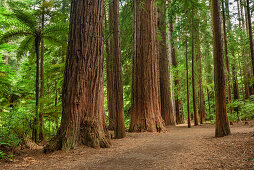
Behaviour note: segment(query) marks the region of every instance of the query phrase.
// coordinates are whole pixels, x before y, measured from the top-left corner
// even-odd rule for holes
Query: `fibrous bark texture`
[[[133,3],[135,3],[136,13],[135,17],[136,21],[135,26],[136,26],[135,31],[136,40],[135,44],[136,44],[133,67],[133,99],[131,111],[130,110],[131,118],[130,131],[135,132],[147,131],[151,131],[151,132],[164,130],[164,122],[161,116],[161,110],[159,100],[159,63],[157,54],[155,26],[156,25],[156,21],[154,9],[154,0],[149,1],[145,0],[138,0]]]
[[[216,137],[220,137],[225,136],[230,134],[230,129],[228,121],[226,106],[225,87],[225,80],[224,67],[223,48],[222,43],[221,24],[220,9],[219,0],[212,0],[211,10],[212,16],[213,39],[214,44],[213,47],[214,69],[214,77],[215,91],[216,121],[216,130],[215,135]]]
[[[45,152],[61,149],[69,149],[81,144],[93,147],[109,147],[110,145],[105,124],[105,119],[103,102],[103,18],[104,20],[103,0],[96,0],[92,1],[88,0],[72,0],[71,5],[70,27],[69,34],[69,38],[65,71],[65,74],[63,88],[63,102],[62,106],[63,108],[61,125],[56,136],[45,149]]]
[[[160,32],[161,36],[161,40],[159,42],[159,60],[160,80],[160,92],[161,112],[162,118],[164,119],[165,125],[175,125],[175,120],[173,112],[172,103],[170,94],[169,73],[169,63],[167,55],[167,46],[166,41],[167,37],[166,30],[166,0],[160,0],[160,5],[158,5],[158,28]]]
[[[125,132],[124,115],[124,111],[123,90],[123,85],[122,70],[121,55],[120,34],[120,28],[119,7],[119,0],[113,0],[113,11],[114,25],[113,29],[114,41],[113,65],[113,69],[114,83],[113,81],[114,86],[113,93],[114,95],[115,105],[113,105],[114,109],[115,121],[114,119],[115,125],[114,130],[115,134],[115,138],[121,138],[125,137]]]

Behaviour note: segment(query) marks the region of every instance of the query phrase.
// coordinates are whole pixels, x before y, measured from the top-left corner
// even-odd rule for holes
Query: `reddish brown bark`
[[[161,112],[162,118],[164,119],[165,125],[175,125],[175,119],[173,114],[172,103],[170,94],[169,73],[169,63],[167,55],[167,46],[166,42],[167,38],[166,29],[166,0],[161,0],[159,5],[158,6],[158,28],[161,36],[161,40],[159,42],[159,60],[160,80],[160,92]]]
[[[220,9],[219,0],[212,0],[211,7],[212,18],[213,38],[213,43],[214,41],[213,47],[214,69],[214,77],[215,91],[216,121],[216,130],[215,135],[216,137],[220,137],[225,136],[230,134],[230,129],[227,114],[226,106],[225,85],[224,63],[223,50],[222,41],[221,24]]]
[[[113,29],[114,43],[113,67],[113,72],[114,80],[113,84],[114,84],[113,94],[114,94],[115,105],[113,105],[114,109],[114,113],[113,114],[115,118],[114,123],[115,121],[114,133],[115,131],[115,138],[122,138],[126,136],[125,132],[124,115],[124,111],[123,90],[123,85],[122,70],[121,55],[120,34],[120,28],[119,7],[119,0],[113,0],[113,11],[114,25]]]
[[[93,1],[85,0],[72,0],[71,7],[69,38],[66,63],[63,90],[63,101],[62,108],[63,108],[61,125],[56,136],[46,147],[44,151],[48,152],[60,149],[69,149],[79,145],[85,145],[93,147],[109,147],[110,145],[105,124],[103,104],[103,18],[104,20],[103,0],[97,0]]]
[[[134,62],[133,85],[134,92],[133,95],[133,103],[132,107],[130,111],[131,117],[130,131],[135,132],[149,131],[154,132],[159,132],[164,129],[164,122],[161,116],[160,106],[159,99],[159,63],[157,54],[156,49],[156,33],[155,31],[156,21],[154,9],[154,0],[148,1],[138,0],[135,2],[136,14],[135,33],[136,37],[135,40],[136,48],[134,58],[135,64]]]
[[[254,53],[253,40],[252,25],[250,11],[250,9],[249,0],[246,0],[247,4],[247,16],[248,24],[249,34],[250,48],[252,63],[252,73],[254,76]]]
[[[113,80],[114,82],[113,69],[113,52],[114,50],[113,37],[109,35],[109,39],[106,40],[106,51],[107,55],[106,62],[107,82],[107,94],[108,112],[109,124],[108,129],[110,130],[114,130],[115,125],[114,122],[115,119],[114,114],[114,110],[113,108],[115,104],[114,102],[114,100],[115,102],[113,93],[114,87]],[[108,28],[109,25],[109,33],[110,35],[112,31],[113,33],[113,8],[111,4],[109,7],[109,15],[108,26],[106,21],[105,23]]]
[[[185,13],[185,30],[186,28],[185,33],[185,44],[186,52],[185,50],[186,64],[186,78],[187,94],[187,104],[188,120],[188,128],[191,128],[191,118],[190,111],[189,96],[189,80],[188,65],[188,44],[187,29],[187,10]]]

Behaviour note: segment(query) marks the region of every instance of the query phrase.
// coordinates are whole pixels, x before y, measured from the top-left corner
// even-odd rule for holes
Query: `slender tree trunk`
[[[230,79],[230,75],[229,62],[228,55],[227,40],[226,24],[225,10],[224,3],[222,0],[222,11],[223,21],[223,25],[224,41],[224,54],[226,62],[226,68],[227,72],[226,76],[227,82],[228,98],[228,102],[231,103],[231,94]],[[232,110],[230,109],[229,110],[229,111],[232,115]]]
[[[89,1],[91,0],[72,0],[71,7],[69,38],[63,88],[63,101],[62,108],[63,108],[61,125],[55,138],[45,147],[44,151],[48,152],[60,149],[69,149],[79,145],[85,145],[93,147],[109,147],[110,145],[105,124],[103,104],[104,97],[103,96],[103,28],[104,12],[103,8],[104,2],[103,0]]]
[[[244,18],[245,9],[243,4],[244,4],[242,0],[240,0],[241,15],[242,21],[242,28],[245,32],[247,29],[245,24],[246,22],[244,21],[247,21],[245,17]],[[246,80],[248,79],[247,70],[247,68],[246,57],[244,57],[243,62],[243,68],[244,80]],[[245,98],[245,99],[249,99],[250,95],[249,90],[249,84],[245,81],[244,86],[245,96],[244,94]],[[245,48],[243,48],[243,56],[247,56],[246,55],[246,51]]]
[[[159,60],[160,80],[160,92],[161,112],[162,118],[164,119],[165,125],[175,125],[175,119],[173,113],[171,98],[170,93],[169,74],[169,63],[167,55],[167,48],[166,39],[167,41],[166,34],[166,0],[160,0],[161,4],[159,5],[158,6],[158,27],[160,34],[162,38],[159,42]]]
[[[195,69],[194,67],[195,59],[194,55],[195,57],[195,52],[194,48],[195,50],[194,43],[194,14],[193,12],[192,21],[192,85],[193,99],[193,103],[194,119],[194,125],[197,126],[198,124],[198,118],[196,108],[196,99],[195,84]]]
[[[41,86],[40,91],[40,98],[43,98],[44,96],[44,90],[45,92],[44,87],[44,42],[42,38],[41,40],[41,56],[40,60],[41,58],[40,69],[40,82]],[[44,121],[43,114],[44,116],[43,109],[43,102],[41,102],[40,105],[39,122],[39,140],[42,141],[44,140]],[[45,8],[43,5],[42,10],[42,16],[41,23],[42,29],[41,27],[42,32],[44,30],[45,14]],[[43,1],[44,3],[44,0]]]
[[[238,83],[236,71],[235,62],[232,66],[233,81],[233,86],[234,96],[234,100],[239,100],[239,92]],[[233,110],[236,112],[237,112],[238,121],[240,120],[239,115],[239,108],[237,107]]]
[[[120,35],[120,27],[119,8],[119,0],[113,0],[113,7],[114,25],[113,29],[114,39],[114,50],[113,65],[114,85],[114,92],[113,90],[115,102],[114,109],[115,121],[114,119],[115,125],[114,131],[115,133],[115,138],[122,138],[126,136],[125,131],[124,112],[123,89],[122,67],[121,58],[121,54]]]
[[[41,41],[40,37],[36,37],[35,40],[35,44],[36,60],[36,98],[35,115],[33,131],[33,139],[36,144],[38,142],[39,132],[38,126],[39,124],[38,125],[39,121],[38,123],[39,117],[39,59],[40,61],[39,53],[40,41]]]
[[[188,44],[187,29],[187,10],[185,13],[185,44],[186,52],[185,50],[186,60],[186,77],[187,93],[187,104],[188,120],[188,128],[191,128],[191,118],[190,111],[189,96],[189,80],[188,65]]]
[[[249,34],[250,48],[252,63],[252,73],[254,76],[254,56],[253,41],[252,26],[250,11],[250,9],[249,0],[246,0],[247,4],[247,14],[248,24]]]
[[[159,63],[156,50],[156,34],[155,29],[156,25],[155,21],[156,21],[154,9],[154,0],[148,1],[138,0],[134,2],[136,6],[136,31],[135,36],[136,34],[136,49],[134,59],[135,62],[133,66],[134,67],[133,80],[133,88],[135,93],[133,93],[133,105],[130,112],[131,116],[131,120],[130,129],[131,132],[140,132],[144,131],[159,132],[165,128],[163,120],[161,116],[161,110],[159,100]]]
[[[58,96],[57,85],[57,81],[55,81],[55,107],[56,119],[55,124],[56,122],[56,132],[58,129],[58,118],[59,120],[58,113],[57,105],[58,103]]]
[[[219,0],[212,0],[211,9],[212,16],[213,38],[214,46],[213,44],[214,62],[214,73],[215,95],[216,117],[216,131],[215,135],[216,137],[220,137],[225,136],[230,134],[230,129],[227,114],[226,106],[225,87],[225,82],[224,65],[223,50],[222,41],[221,24],[220,9]]]
[[[181,124],[184,123],[184,117],[182,112],[180,112],[180,102],[178,92],[179,94],[180,88],[180,81],[178,77],[178,72],[179,71],[175,70],[174,81],[174,98],[173,102],[175,103],[175,110],[176,122],[177,124]],[[168,31],[169,49],[169,55],[172,61],[173,68],[176,69],[177,67],[177,62],[175,53],[174,40],[172,39],[173,35],[173,19],[171,15],[169,18]],[[170,3],[172,2],[167,1]]]
[[[114,116],[114,112],[113,108],[115,104],[114,103],[114,97],[113,93],[114,87],[113,83],[114,79],[113,72],[113,47],[113,38],[110,36],[110,38],[106,40],[106,50],[107,56],[106,61],[107,79],[107,98],[108,108],[109,120],[109,124],[108,129],[110,130],[114,130],[115,125],[114,124],[115,117]],[[112,5],[109,5],[109,18],[108,22],[110,23],[107,25],[107,21],[105,19],[106,28],[109,25],[109,34],[111,34],[112,31],[113,33],[113,9]]]

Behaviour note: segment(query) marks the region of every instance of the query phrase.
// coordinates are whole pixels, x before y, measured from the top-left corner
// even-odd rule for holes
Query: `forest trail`
[[[214,125],[205,125],[194,127],[188,129],[185,124],[174,127],[168,127],[166,133],[128,133],[126,138],[118,140],[112,140],[112,147],[105,149],[95,149],[86,147],[82,147],[66,152],[59,151],[49,154],[43,154],[41,150],[31,153],[23,154],[12,163],[1,163],[0,169],[81,169],[136,169],[140,170],[145,169],[227,169],[254,169],[254,121],[250,121],[247,125],[243,122],[231,126],[232,135],[221,138],[214,138]]]

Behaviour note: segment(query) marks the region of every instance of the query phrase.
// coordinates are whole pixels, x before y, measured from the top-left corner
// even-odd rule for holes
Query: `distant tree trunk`
[[[58,97],[57,84],[58,81],[55,81],[55,106],[56,120],[55,119],[56,127],[56,132],[58,129],[58,118],[59,120],[58,113],[57,105],[58,103]]]
[[[114,130],[115,125],[114,124],[115,117],[114,116],[114,112],[113,108],[115,104],[114,103],[114,97],[113,93],[114,87],[113,83],[114,79],[113,72],[113,53],[114,49],[113,39],[111,35],[110,35],[109,36],[109,39],[106,40],[106,50],[107,56],[106,60],[107,84],[107,97],[109,120],[109,124],[108,129],[110,130]],[[109,25],[109,34],[112,32],[113,32],[113,9],[112,5],[109,5],[109,21],[108,19]],[[108,27],[106,20],[105,21],[106,27]]]
[[[193,103],[194,119],[194,125],[197,126],[198,124],[198,118],[196,108],[196,99],[195,84],[195,69],[194,67],[195,59],[194,55],[195,57],[194,38],[194,14],[193,12],[192,21],[192,85],[193,99]]]
[[[234,100],[239,100],[239,93],[238,82],[237,77],[235,64],[233,64],[232,67],[233,81],[233,86],[234,96]],[[237,107],[233,110],[236,112],[237,112],[238,121],[240,120],[239,115],[239,108]]]
[[[223,25],[224,41],[224,54],[226,62],[226,66],[227,72],[226,76],[227,80],[228,96],[228,102],[231,103],[231,95],[230,80],[230,75],[229,62],[228,55],[227,40],[226,24],[225,10],[224,3],[222,0],[222,11],[223,21]],[[232,115],[232,110],[230,109],[229,110],[229,111]]]
[[[180,88],[180,81],[178,77],[178,72],[179,71],[175,70],[174,83],[174,98],[173,102],[175,103],[175,108],[176,124],[179,124],[184,123],[184,117],[182,112],[180,112],[180,102],[178,92],[179,94]],[[169,57],[171,58],[173,67],[174,68],[176,69],[177,67],[177,62],[175,53],[174,42],[172,38],[173,36],[173,19],[171,15],[169,18],[168,31],[169,49]],[[171,3],[170,1],[167,2]]]
[[[245,23],[247,23],[244,21],[247,21],[244,16],[245,10],[243,9],[245,9],[243,4],[244,4],[242,0],[240,0],[241,15],[242,21],[242,28],[245,32],[247,30],[246,27]],[[250,95],[249,90],[249,84],[245,81],[244,86],[245,96],[244,94],[245,98],[245,99],[249,99]],[[244,80],[246,80],[248,79],[246,62],[246,58],[244,58],[243,63],[243,68]],[[243,53],[245,57],[246,54],[245,47],[244,49],[243,47]]]
[[[200,120],[200,124],[203,124],[203,119],[205,116],[205,103],[203,90],[202,85],[202,80],[203,76],[202,71],[202,59],[201,55],[200,42],[199,31],[198,29],[197,36],[197,51],[198,49],[197,53],[198,67],[198,82],[199,90],[198,94],[199,98],[199,110],[198,108]]]
[[[216,131],[215,135],[216,137],[220,137],[225,136],[230,134],[230,129],[227,114],[226,106],[225,87],[225,82],[224,65],[223,50],[222,41],[221,28],[221,24],[220,9],[219,0],[212,0],[211,10],[212,16],[213,38],[214,46],[213,44],[214,62],[214,73],[215,95],[216,117]]]
[[[60,149],[69,149],[79,145],[85,145],[93,147],[109,147],[110,145],[107,132],[105,125],[105,119],[103,105],[103,30],[104,11],[103,9],[104,1],[102,0],[95,1],[85,0],[72,0],[71,7],[69,38],[63,88],[63,101],[62,108],[63,108],[61,125],[55,138],[44,148],[44,152],[48,152]]]
[[[122,138],[126,136],[125,132],[124,111],[123,90],[122,65],[121,60],[121,55],[120,34],[120,28],[119,7],[119,0],[113,0],[113,11],[114,25],[113,29],[114,41],[113,70],[114,80],[114,91],[113,89],[115,103],[114,108],[115,121],[114,119],[115,125],[114,130],[115,134],[115,138]]]
[[[161,116],[160,106],[159,99],[159,63],[156,50],[156,34],[155,29],[154,0],[148,1],[138,0],[134,2],[136,7],[136,27],[135,31],[136,39],[136,53],[134,57],[134,62],[133,86],[134,91],[133,96],[133,103],[132,107],[130,111],[131,117],[130,131],[133,132],[151,131],[152,132],[156,131],[159,132],[165,128],[163,120]]]
[[[170,93],[169,74],[169,63],[167,55],[167,48],[166,39],[167,41],[166,34],[166,0],[160,0],[161,5],[158,5],[158,27],[160,34],[162,38],[159,42],[159,60],[160,80],[160,92],[161,112],[162,118],[164,119],[165,125],[175,125],[175,118],[174,118],[172,105]]]
[[[250,48],[252,63],[252,73],[254,76],[254,56],[253,41],[252,26],[250,11],[249,0],[246,0],[247,4],[247,14],[248,24],[249,34]]]
[[[186,81],[187,89],[187,104],[188,120],[188,128],[191,128],[191,118],[190,111],[189,96],[189,80],[188,65],[188,44],[187,29],[187,10],[185,13],[185,30],[186,28],[185,33],[185,44],[186,52],[185,50],[186,60],[186,79],[187,83]]]
[[[41,41],[41,55],[40,72],[40,82],[41,86],[40,91],[40,98],[43,98],[44,96],[44,42],[42,38]],[[41,102],[40,105],[39,122],[39,140],[42,141],[44,140],[44,121],[43,114],[44,116],[43,109],[43,102]],[[45,14],[45,8],[43,5],[42,10],[42,15],[41,24],[41,28],[42,32],[44,30]],[[45,0],[43,0],[44,3]]]

